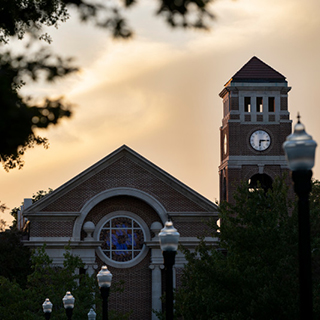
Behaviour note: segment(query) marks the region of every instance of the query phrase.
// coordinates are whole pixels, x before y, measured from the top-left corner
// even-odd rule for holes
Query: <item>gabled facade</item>
[[[131,319],[149,320],[156,319],[151,310],[161,310],[163,260],[157,235],[169,216],[180,233],[180,243],[191,249],[198,243],[198,236],[207,236],[206,241],[216,244],[217,239],[210,237],[206,221],[211,218],[217,219],[217,206],[194,191],[126,146],[123,146],[37,202],[24,209],[21,216],[28,221],[29,237],[25,245],[36,248],[46,243],[47,252],[55,265],[62,265],[65,245],[70,244],[73,254],[80,256],[86,265],[86,272],[92,274],[98,271],[102,265],[107,265],[113,275],[114,281],[124,280],[124,291],[110,296],[110,307],[123,312],[133,311]],[[182,254],[178,253],[175,266],[175,281],[178,283],[185,260]]]

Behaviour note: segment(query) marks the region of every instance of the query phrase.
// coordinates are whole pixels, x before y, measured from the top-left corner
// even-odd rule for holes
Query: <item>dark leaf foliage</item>
[[[32,58],[23,55],[13,57],[8,51],[0,56],[0,104],[1,108],[0,127],[0,135],[2,138],[0,144],[0,159],[5,169],[8,170],[16,167],[21,168],[23,165],[22,157],[27,149],[37,145],[43,145],[46,149],[48,146],[48,142],[46,138],[40,137],[34,133],[36,128],[46,128],[51,124],[57,124],[60,119],[64,117],[70,117],[71,113],[71,106],[67,104],[61,99],[53,100],[47,99],[40,105],[33,104],[31,98],[23,98],[19,93],[19,88],[29,79],[36,82],[40,76],[44,76],[46,80],[52,81],[57,78],[62,77],[75,71],[76,69],[70,66],[70,59],[63,60],[59,57],[55,57],[40,49]]]
[[[287,187],[282,179],[274,182],[273,189],[266,193],[262,190],[249,191],[246,185],[241,186],[235,196],[236,204],[221,203],[220,208],[221,227],[219,229],[213,221],[212,225],[213,235],[220,238],[220,248],[208,246],[203,240],[194,252],[185,251],[188,262],[183,275],[183,285],[177,294],[177,315],[186,320],[197,319],[234,319],[238,320],[259,319],[265,320],[278,319],[299,319],[298,268],[298,230],[296,209],[292,207],[287,195]],[[319,197],[320,191],[319,182],[315,180],[313,190],[310,198],[311,206],[313,264],[314,310],[318,320],[320,316],[319,303],[320,292],[319,281],[320,272],[319,247],[320,208]]]
[[[16,230],[7,230],[0,233],[0,276],[8,278],[11,281],[15,281],[21,286],[25,289],[27,282],[27,277],[31,271],[30,252],[28,248],[23,246],[22,241],[24,234]]]
[[[76,71],[71,65],[71,61],[54,55],[47,51],[42,50],[29,55],[27,50],[23,55],[14,56],[8,52],[0,51],[0,104],[1,108],[0,127],[1,142],[0,147],[0,159],[5,170],[22,167],[24,163],[22,157],[28,148],[32,148],[36,145],[43,145],[46,149],[48,145],[48,140],[35,134],[35,128],[46,128],[51,124],[57,124],[60,118],[71,116],[70,106],[61,99],[56,100],[46,99],[42,105],[34,104],[31,98],[22,97],[18,90],[28,81],[37,81],[40,74],[45,76],[45,80],[52,81]],[[132,32],[123,14],[123,9],[131,7],[137,4],[138,0],[107,1],[56,0],[2,0],[0,7],[0,45],[8,44],[12,36],[22,40],[27,34],[31,43],[41,39],[51,44],[52,39],[48,33],[44,32],[44,27],[58,27],[60,23],[66,22],[69,17],[69,8],[75,8],[81,21],[92,23],[96,26],[109,30],[114,38],[128,38],[132,36]],[[207,18],[214,18],[208,10],[208,4],[214,0],[159,0],[159,7],[157,14],[164,16],[168,24],[174,27],[190,27],[207,29]]]
[[[44,1],[32,0],[20,0],[16,1],[8,0],[3,0],[0,9],[0,42],[8,42],[10,37],[17,36],[21,39],[26,33],[36,38],[40,38],[49,40],[48,35],[42,32],[43,26],[51,26],[58,27],[59,23],[67,21],[69,17],[68,8],[72,7],[77,9],[79,16],[82,21],[89,21],[93,23],[97,26],[103,26],[110,30],[115,37],[126,38],[132,34],[131,30],[127,25],[126,19],[123,15],[123,8],[131,7],[137,4],[138,0],[123,0],[121,7],[121,2],[115,1],[104,2],[100,1],[66,0],[49,0]],[[182,27],[208,28],[208,23],[207,18],[212,19],[213,16],[208,9],[209,5],[214,0],[158,0],[159,6],[157,14],[164,15],[165,19],[171,26]]]
[[[32,195],[32,203],[33,203],[41,199],[48,194],[49,194],[54,190],[50,188],[49,187],[48,191],[43,190],[39,190],[39,191]],[[15,230],[17,226],[17,221],[18,211],[21,209],[18,207],[14,207],[10,212],[11,216],[15,219],[13,219],[12,224],[10,228],[13,230]],[[4,209],[8,209],[7,207],[3,205],[4,207]],[[0,206],[0,212],[1,210],[1,204]],[[20,205],[23,205],[23,201],[22,204]]]
[[[213,14],[208,10],[209,4],[213,2],[212,0],[174,0],[176,1],[168,0],[161,0],[160,3],[159,9],[157,13],[165,16],[167,23],[173,27],[181,27],[185,28],[190,27],[200,29],[208,29],[208,21],[214,18]]]
[[[45,251],[46,247],[44,246],[31,253],[31,260],[29,255],[28,263],[29,269],[26,268],[26,260],[23,256],[9,275],[0,271],[0,319],[14,320],[18,319],[35,320],[44,319],[42,304],[47,297],[53,303],[52,318],[58,320],[62,320],[66,319],[66,315],[62,300],[67,291],[70,291],[75,298],[75,306],[73,312],[73,319],[87,319],[87,314],[92,307],[96,307],[97,320],[101,320],[101,299],[95,275],[91,276],[79,272],[85,265],[78,256],[73,256],[70,251],[70,247],[66,247],[65,250],[63,266],[56,266],[52,265],[52,261]],[[127,320],[130,316],[110,309],[109,320]],[[111,291],[111,295],[122,289],[121,284],[114,281]],[[10,248],[18,254],[17,247],[22,245],[16,242]],[[23,286],[18,282],[16,277],[23,274]],[[20,257],[17,255],[16,261]]]

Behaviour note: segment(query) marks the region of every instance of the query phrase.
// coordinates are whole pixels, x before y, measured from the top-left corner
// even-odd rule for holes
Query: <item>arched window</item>
[[[249,190],[252,191],[257,190],[255,189],[261,188],[266,192],[270,189],[272,188],[272,184],[273,182],[271,178],[271,177],[266,174],[255,174],[250,178],[248,182],[249,186]]]

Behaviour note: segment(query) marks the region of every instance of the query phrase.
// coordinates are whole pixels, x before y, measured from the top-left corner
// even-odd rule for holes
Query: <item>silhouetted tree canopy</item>
[[[71,60],[54,55],[47,50],[40,49],[35,53],[30,53],[30,47],[35,41],[43,40],[49,43],[53,40],[48,33],[44,31],[44,27],[57,27],[61,23],[67,21],[70,16],[70,9],[75,8],[81,21],[93,23],[95,26],[109,30],[114,38],[128,38],[132,36],[133,32],[124,16],[125,9],[136,6],[139,2],[138,0],[108,1],[58,0],[2,0],[0,6],[0,104],[1,108],[0,127],[0,159],[5,171],[16,167],[21,168],[24,164],[22,158],[26,150],[38,144],[48,148],[48,140],[37,135],[35,130],[57,124],[61,118],[71,116],[71,105],[65,102],[62,98],[54,100],[47,98],[41,103],[37,103],[30,97],[22,96],[19,89],[28,82],[35,81],[44,76],[46,81],[54,81],[75,72],[77,68],[73,66]],[[213,0],[158,0],[158,9],[156,14],[164,18],[169,25],[175,27],[207,29],[209,20],[214,16],[209,12],[208,7]],[[24,54],[15,55],[7,49],[12,38],[24,39],[26,35],[29,41]]]
[[[44,190],[40,190],[33,194],[32,197],[32,203],[34,203],[53,191],[53,189],[49,188],[48,187],[48,191]],[[10,229],[15,230],[17,226],[17,222],[18,210],[19,212],[21,205],[22,207],[24,203],[22,202],[20,207],[13,207],[15,208],[11,209],[10,214],[14,219],[10,228]],[[5,209],[9,209],[4,205],[1,205],[1,201],[0,203],[0,211],[4,212]],[[1,209],[2,207],[2,211]]]
[[[47,297],[53,304],[52,319],[61,320],[66,319],[66,315],[62,300],[67,291],[70,291],[75,298],[75,307],[73,311],[72,319],[87,319],[87,314],[92,307],[96,309],[97,316],[97,320],[102,320],[101,309],[102,311],[101,299],[97,283],[96,275],[89,276],[88,274],[79,273],[79,269],[85,268],[82,260],[77,256],[72,255],[70,247],[65,247],[65,249],[63,265],[53,265],[51,259],[45,251],[45,245],[31,253],[31,259],[29,253],[28,266],[29,274],[26,274],[26,260],[21,255],[16,257],[17,262],[13,270],[6,270],[10,274],[5,274],[0,268],[0,319],[13,320],[19,319],[34,320],[41,320],[45,317],[42,308],[42,304]],[[124,314],[118,310],[109,310],[109,320],[129,320],[129,314]],[[123,282],[120,280],[115,280],[112,285],[110,294],[114,294],[118,291],[123,291]],[[16,276],[23,276],[22,285],[18,280]],[[11,247],[22,246],[14,243]],[[21,253],[14,248],[16,254]]]
[[[299,319],[298,239],[298,226],[297,211],[288,199],[286,186],[284,180],[276,179],[273,184],[273,188],[266,193],[261,189],[250,192],[246,184],[239,188],[234,196],[236,204],[221,203],[219,208],[221,220],[221,228],[212,222],[213,235],[220,238],[220,248],[207,245],[203,240],[197,248],[195,252],[185,251],[188,263],[185,267],[182,282],[182,288],[177,291],[176,304],[177,314],[185,320],[256,319],[262,320],[281,319],[290,320]],[[320,190],[320,181],[314,181],[310,201],[311,241],[313,270],[314,319],[320,319],[320,252],[319,248],[320,204],[319,200]]]

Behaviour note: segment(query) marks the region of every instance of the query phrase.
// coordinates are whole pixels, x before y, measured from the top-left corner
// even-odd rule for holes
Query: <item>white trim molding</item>
[[[148,204],[156,211],[160,218],[163,224],[164,224],[167,219],[167,212],[163,205],[155,198],[149,194],[143,191],[137,189],[131,188],[122,187],[116,188],[106,190],[101,192],[92,198],[84,204],[80,211],[80,215],[76,218],[73,229],[73,240],[78,241],[80,240],[82,226],[86,217],[93,207],[104,200],[110,198],[117,196],[124,195],[134,197],[140,199],[144,201]]]

